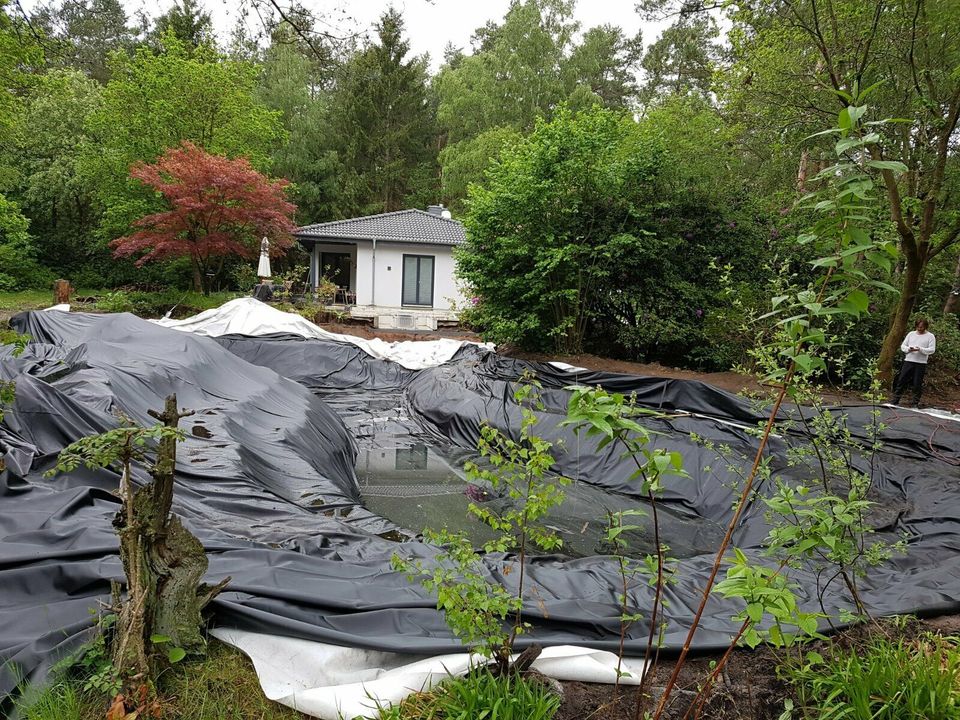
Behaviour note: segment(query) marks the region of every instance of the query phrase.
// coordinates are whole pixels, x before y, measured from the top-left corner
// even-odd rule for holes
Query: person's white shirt
[[[926,364],[930,355],[934,354],[936,347],[936,339],[933,332],[927,331],[922,334],[916,331],[912,331],[907,334],[901,346],[901,351],[905,353],[905,361],[917,363]]]

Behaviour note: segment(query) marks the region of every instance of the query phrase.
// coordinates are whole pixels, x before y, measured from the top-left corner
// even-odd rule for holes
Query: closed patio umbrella
[[[271,272],[269,254],[269,241],[265,236],[261,242],[261,249],[257,274],[262,279],[270,278],[272,274]]]

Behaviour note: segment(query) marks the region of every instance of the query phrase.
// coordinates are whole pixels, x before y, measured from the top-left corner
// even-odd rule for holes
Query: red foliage
[[[253,169],[246,158],[231,159],[210,154],[186,141],[180,147],[168,149],[155,164],[137,163],[129,174],[162,194],[171,209],[143,217],[134,224],[138,231],[111,242],[116,257],[125,257],[146,251],[137,261],[138,266],[149,261],[190,255],[196,271],[207,271],[212,257],[231,255],[252,258],[259,253],[260,239],[265,236],[271,240],[271,254],[280,254],[292,244],[291,234],[296,227],[291,217],[297,208],[285,198],[286,180],[271,180]]]

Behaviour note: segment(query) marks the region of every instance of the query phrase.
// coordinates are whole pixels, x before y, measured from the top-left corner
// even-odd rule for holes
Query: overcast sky
[[[430,53],[431,66],[435,71],[442,60],[444,49],[448,41],[467,50],[474,30],[490,20],[501,20],[509,5],[509,0],[335,0],[303,0],[303,4],[321,14],[344,19],[336,21],[336,30],[342,33],[367,29],[392,4],[402,12],[413,52],[417,54]],[[654,42],[663,24],[643,23],[634,10],[635,0],[579,0],[575,14],[583,29],[602,24],[613,24],[621,27],[630,35],[642,28],[644,44]],[[236,21],[240,3],[227,0],[206,0],[204,4],[212,16],[218,32],[224,38]],[[162,13],[173,4],[173,0],[155,0],[145,3],[140,0],[124,0],[131,13],[142,7],[152,16]],[[248,19],[249,24],[258,22],[254,16]]]

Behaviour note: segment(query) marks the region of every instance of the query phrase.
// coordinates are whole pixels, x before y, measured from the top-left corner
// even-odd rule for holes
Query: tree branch
[[[960,238],[960,223],[957,224],[940,243],[931,248],[927,255],[928,260],[931,259],[956,243]]]
[[[867,37],[862,60],[858,68],[856,75],[856,79],[858,86],[862,85],[862,79],[867,67],[871,48],[877,33],[882,10],[884,6],[884,0],[878,0],[870,33]]]

